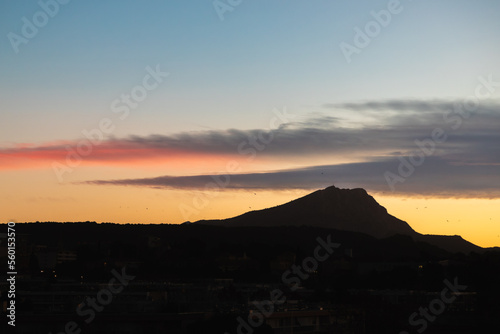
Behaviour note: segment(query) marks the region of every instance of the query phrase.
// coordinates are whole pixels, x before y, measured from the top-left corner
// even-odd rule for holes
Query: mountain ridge
[[[320,189],[302,197],[274,207],[258,210],[250,211],[234,217],[220,220],[201,220],[194,223],[198,224],[234,227],[302,226],[306,225],[362,233],[378,238],[386,238],[398,234],[410,236],[416,241],[426,242],[439,247],[449,252],[457,252],[470,253],[471,251],[482,252],[482,248],[467,241],[460,236],[449,236],[421,234],[413,230],[408,223],[389,214],[386,208],[382,206],[362,188],[348,189],[343,189],[331,186],[324,189]]]

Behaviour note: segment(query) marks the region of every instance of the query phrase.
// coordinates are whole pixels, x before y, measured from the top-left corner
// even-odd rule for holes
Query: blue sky
[[[225,12],[224,22],[219,19],[211,1],[106,1],[73,1],[61,6],[58,13],[25,45],[20,45],[18,54],[14,53],[7,37],[1,40],[2,121],[26,126],[28,131],[19,138],[28,141],[48,140],[48,134],[33,131],[41,119],[37,110],[44,110],[43,117],[54,118],[54,127],[47,126],[51,138],[70,139],[86,122],[90,124],[109,112],[109,103],[119,94],[130,89],[143,75],[145,67],[160,64],[162,69],[171,73],[169,80],[138,111],[140,115],[129,120],[148,130],[118,129],[116,135],[139,134],[209,128],[249,128],[263,126],[269,117],[269,109],[285,105],[296,113],[323,112],[321,105],[326,103],[376,99],[453,97],[468,96],[477,81],[476,76],[495,72],[499,70],[500,24],[497,19],[500,5],[497,1],[401,1],[402,10],[359,55],[353,55],[353,63],[347,64],[339,47],[342,41],[352,43],[355,26],[362,27],[372,19],[370,12],[387,8],[388,1],[317,1],[313,3],[304,1],[244,1],[231,12]],[[20,34],[23,16],[31,18],[40,8],[36,1],[4,1],[1,5],[1,30],[4,37],[10,32]],[[9,141],[13,134],[9,130],[0,135],[0,142]],[[30,93],[32,99],[22,98]]]

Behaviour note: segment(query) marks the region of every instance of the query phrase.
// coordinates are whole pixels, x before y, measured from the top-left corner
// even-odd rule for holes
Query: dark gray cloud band
[[[259,173],[223,175],[169,176],[138,179],[89,181],[88,184],[142,186],[176,189],[202,189],[215,184],[217,189],[317,189],[332,185],[351,187],[362,187],[371,191],[396,195],[455,197],[500,198],[500,103],[483,103],[470,112],[454,101],[410,101],[394,100],[384,101],[324,105],[333,112],[345,110],[375,115],[376,122],[370,122],[348,127],[342,126],[342,117],[326,115],[282,125],[274,131],[251,130],[247,131],[234,130],[179,134],[175,136],[130,137],[127,141],[144,146],[218,153],[234,153],[237,147],[251,138],[272,138],[259,155],[272,157],[295,156],[300,157],[327,154],[337,157],[353,156],[364,157],[364,162],[356,163],[306,167],[298,169],[271,171]]]
[[[184,176],[165,176],[150,178],[87,181],[86,184],[105,185],[138,186],[172,189],[212,189],[217,191],[221,190],[250,189],[257,190],[318,189],[333,185],[350,188],[361,187],[374,192],[397,195],[469,198],[500,198],[500,165],[456,165],[440,158],[428,157],[423,164],[415,168],[413,173],[402,182],[395,183],[394,190],[390,189],[386,175],[388,171],[398,176],[400,165],[406,173],[409,159],[381,159],[369,162],[308,167],[304,168],[257,173],[241,174],[223,174]]]

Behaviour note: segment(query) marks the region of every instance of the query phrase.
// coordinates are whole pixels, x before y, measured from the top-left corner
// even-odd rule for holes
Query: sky
[[[0,221],[88,221],[126,223],[168,223],[225,218],[287,202],[324,187],[365,188],[389,213],[407,222],[419,233],[457,235],[483,247],[500,246],[500,39],[499,2],[494,0],[308,1],[231,0],[153,1],[96,1],[60,0],[22,1],[8,0],[0,2],[0,184]]]

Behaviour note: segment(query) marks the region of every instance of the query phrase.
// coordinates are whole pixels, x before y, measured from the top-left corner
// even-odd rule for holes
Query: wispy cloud
[[[352,103],[328,103],[323,105],[324,108],[331,109],[346,109],[356,111],[378,112],[381,111],[393,111],[415,113],[430,112],[428,113],[437,112],[447,112],[453,110],[460,101],[439,99],[431,100],[417,100],[413,99],[401,100],[396,100],[388,100],[368,101]],[[481,109],[486,112],[498,112],[499,102],[491,101],[487,103],[482,101],[481,105]]]
[[[397,192],[389,192],[383,174],[387,170],[395,167],[395,160],[386,158],[362,163],[316,166],[294,169],[244,174],[229,174],[229,181],[222,189],[261,189],[274,190],[297,189],[318,189],[333,185],[344,187],[362,187],[374,192],[396,195],[418,195],[423,196],[446,197],[500,198],[500,165],[483,165],[465,164],[457,165],[443,159],[431,157],[419,170],[417,174],[399,186]],[[216,183],[217,179],[228,180],[217,173],[210,175],[180,176],[165,176],[150,178],[111,180],[99,180],[82,182],[86,184],[103,185],[140,186],[173,189],[203,189],[208,183]]]
[[[327,114],[312,114],[298,121],[283,124],[276,130],[240,130],[236,129],[186,132],[168,135],[133,136],[126,138],[111,138],[94,147],[93,153],[84,158],[89,164],[106,165],[111,164],[126,165],[159,161],[169,162],[189,157],[196,160],[211,157],[242,158],[242,144],[249,148],[252,139],[273,137],[272,142],[259,152],[259,158],[280,160],[285,157],[289,159],[311,157],[311,165],[315,165],[313,157],[331,156],[334,162],[340,157],[354,157],[362,163],[310,167],[301,169],[259,173],[233,175],[230,188],[263,188],[274,189],[297,188],[311,189],[339,183],[369,188],[373,191],[388,191],[384,172],[398,167],[398,156],[404,156],[415,150],[415,139],[428,138],[436,127],[442,128],[449,136],[448,140],[436,146],[435,152],[413,176],[399,185],[398,192],[412,194],[458,196],[496,196],[500,175],[500,103],[483,103],[474,113],[462,119],[459,129],[450,117],[457,104],[453,101],[442,101],[393,100],[389,101],[370,101],[359,103],[329,104],[324,107],[329,110]],[[69,150],[76,148],[76,141],[41,145],[26,145],[0,149],[1,168],[20,168],[65,159]],[[211,175],[193,176],[163,176],[158,178],[108,181],[91,181],[92,184],[114,184],[184,188],[197,188],[210,181]],[[340,116],[346,110],[355,113],[362,113],[380,122],[368,122],[354,126],[344,126],[345,118]]]

